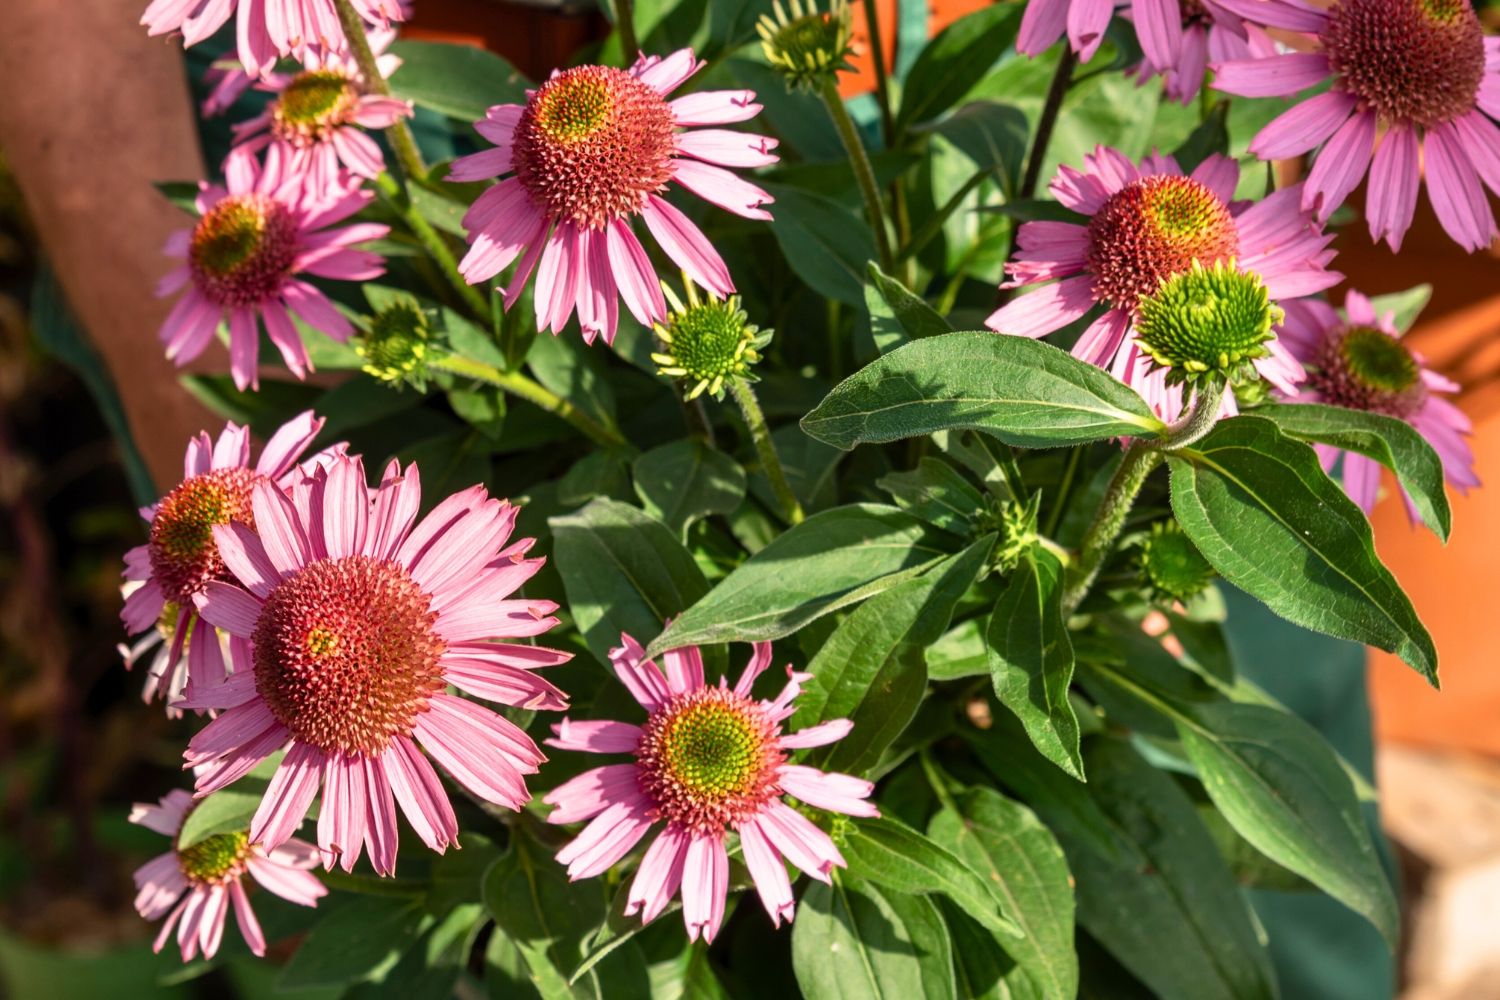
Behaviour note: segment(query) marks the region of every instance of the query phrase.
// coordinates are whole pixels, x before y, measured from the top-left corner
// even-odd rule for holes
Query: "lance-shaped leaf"
[[[1370,525],[1358,507],[1325,475],[1311,446],[1281,434],[1275,423],[1262,417],[1242,416],[1221,422],[1206,438],[1191,447],[1170,454],[1172,506],[1179,522],[1196,546],[1222,576],[1292,622],[1323,633],[1361,642],[1395,653],[1437,686],[1437,654],[1432,640],[1403,591],[1376,556]]]
[[[1074,778],[1084,779],[1077,719],[1067,695],[1074,671],[1074,653],[1061,611],[1058,567],[1053,559],[1028,553],[1020,560],[992,614],[986,636],[990,672],[998,700],[1019,719],[1038,750]]]
[[[809,435],[846,450],[862,443],[880,443],[947,430],[975,428],[1015,446],[1038,448],[1081,444],[1112,437],[1153,437],[1165,428],[1140,396],[1105,372],[1053,346],[1024,337],[973,331],[926,337],[890,352],[840,383],[801,423]]]
[[[1451,529],[1451,509],[1445,491],[1442,462],[1434,449],[1417,430],[1405,421],[1387,415],[1318,404],[1278,404],[1258,407],[1255,414],[1273,419],[1284,434],[1306,441],[1322,443],[1363,455],[1380,463],[1394,472],[1423,522],[1446,541]]]
[[[851,878],[835,875],[832,886],[814,881],[803,896],[792,930],[792,961],[798,984],[807,1000],[953,1000],[956,996],[951,943],[942,917],[933,903],[925,898],[886,891]]]
[[[873,261],[868,264],[868,282],[865,287],[865,304],[870,317],[872,335],[878,352],[884,354],[911,340],[952,332],[952,326],[929,305],[899,281],[887,275]]]
[[[1300,719],[1284,711],[1260,705],[1219,702],[1189,706],[1177,722],[1183,748],[1196,767],[1210,798],[1237,832],[1268,857],[1301,876],[1371,920],[1394,949],[1399,932],[1399,914],[1392,889],[1370,839],[1351,783],[1326,741]]]
[[[701,600],[681,614],[647,649],[650,656],[681,646],[723,642],[772,640],[788,635],[814,619],[896,585],[949,554],[953,542],[915,518],[890,506],[857,504],[822,512],[791,528],[730,573]]]
[[[640,456],[633,465],[635,491],[650,512],[660,517],[669,527],[681,533],[695,521],[707,516],[732,512],[745,497],[746,476],[740,465],[727,455],[695,439],[684,439],[655,448]]]

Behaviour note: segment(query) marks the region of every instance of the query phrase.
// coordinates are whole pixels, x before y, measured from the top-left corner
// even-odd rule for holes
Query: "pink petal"
[[[727,124],[749,120],[758,114],[762,106],[756,102],[754,92],[748,90],[726,91],[703,91],[683,96],[670,102],[676,124],[681,127]]]
[[[779,855],[753,818],[738,826],[743,857],[764,908],[777,928],[783,920],[790,922],[793,917],[795,903],[786,869]]]
[[[614,802],[590,822],[578,836],[557,853],[556,860],[567,867],[570,880],[589,878],[607,871],[633,849],[649,829],[653,822],[648,814],[647,801],[638,794],[632,798]]]
[[[362,851],[367,810],[364,772],[360,758],[336,751],[325,754],[323,762],[323,793],[317,825],[317,840],[324,867],[331,870],[337,861],[346,872],[351,872]]]
[[[227,885],[228,893],[233,904],[237,924],[242,936],[251,952],[258,957],[264,957],[266,950],[266,941],[261,927],[254,913],[240,880],[236,878]]]
[[[1179,61],[1182,45],[1182,25],[1183,13],[1178,0],[1132,0],[1132,11],[1136,27],[1136,31],[1146,58],[1154,65],[1163,67],[1175,65]]]
[[[550,791],[542,801],[556,807],[546,818],[550,824],[565,824],[590,819],[615,802],[635,798],[640,795],[639,772],[635,763],[602,766],[586,771]]]
[[[686,850],[682,878],[683,913],[689,941],[697,940],[701,935],[705,942],[711,943],[719,930],[726,904],[728,881],[728,859],[721,835],[703,834],[692,837]]]
[[[287,867],[268,860],[252,857],[247,863],[247,869],[252,878],[270,892],[293,903],[305,906],[313,906],[327,891],[318,878],[308,872]]]
[[[366,794],[365,843],[371,864],[377,874],[389,876],[395,874],[398,840],[398,833],[392,789],[386,777],[386,770],[378,759],[363,757],[362,761]]]
[[[1398,252],[1414,215],[1420,178],[1419,144],[1414,129],[1397,124],[1388,130],[1374,154],[1366,200],[1366,211],[1372,240],[1379,242],[1383,237],[1393,252]]]
[[[651,233],[670,258],[687,272],[695,282],[721,297],[728,297],[735,290],[726,265],[700,230],[680,211],[655,194],[649,195],[640,213]]]
[[[773,152],[779,143],[776,139],[765,136],[723,129],[699,129],[679,134],[675,139],[678,152],[705,162],[725,167],[752,168],[764,167],[777,163],[780,158]]]
[[[1367,112],[1354,115],[1336,132],[1315,160],[1303,192],[1302,205],[1304,209],[1316,209],[1319,222],[1325,222],[1363,178],[1372,156],[1376,125],[1374,113]]]
[[[796,732],[780,736],[778,743],[784,749],[803,749],[831,744],[845,737],[854,728],[850,719],[832,719]]]
[[[623,722],[607,720],[595,720],[575,721],[566,718],[553,727],[555,736],[545,741],[548,745],[568,750],[597,753],[632,753],[636,751],[641,735],[641,727]]]
[[[1425,137],[1427,191],[1435,212],[1445,231],[1461,245],[1471,251],[1483,249],[1493,241],[1496,231],[1495,221],[1479,181],[1463,150],[1461,142],[1450,123],[1444,123],[1427,130]]]
[[[295,462],[316,437],[325,423],[324,419],[316,416],[311,409],[295,415],[274,433],[266,444],[255,467],[256,471],[273,479],[279,479]]]
[[[354,333],[351,322],[338,312],[322,292],[304,282],[291,280],[283,288],[281,294],[287,305],[309,325],[323,332],[336,341],[344,342]]]
[[[253,636],[263,604],[261,600],[237,586],[209,580],[203,593],[195,596],[194,601],[200,615],[211,624],[223,629],[232,635],[248,638]]]
[[[831,881],[830,872],[834,866],[844,866],[845,861],[828,835],[799,813],[779,801],[775,801],[766,806],[757,820],[760,829],[783,856],[807,875],[826,883]]]
[[[392,792],[404,815],[422,840],[430,848],[442,854],[457,837],[457,822],[450,802],[439,777],[427,760],[407,736],[395,736],[380,759]]]
[[[259,538],[253,530],[238,522],[233,522],[227,525],[215,525],[213,529],[214,540],[221,559],[236,579],[256,597],[264,600],[281,578],[281,574],[271,562]]]
[[[646,326],[666,319],[667,311],[661,286],[644,248],[626,222],[621,219],[613,219],[605,230],[606,248],[610,265],[619,291],[628,308],[637,321]]]
[[[815,807],[849,815],[872,817],[879,814],[875,805],[867,800],[875,788],[871,782],[845,774],[823,772],[816,769],[799,765],[785,764],[778,771],[780,785],[785,792]]]
[[[304,743],[295,743],[287,752],[272,778],[251,823],[249,837],[252,843],[260,843],[268,850],[274,849],[287,841],[304,819],[321,782],[324,753]]]
[[[671,692],[655,663],[644,658],[644,648],[629,635],[621,633],[621,646],[609,651],[610,661],[620,679],[636,700],[650,713],[671,697]]]
[[[630,916],[640,911],[643,923],[650,923],[664,910],[681,886],[689,840],[688,836],[677,824],[669,824],[656,838],[644,854],[628,895],[624,913]]]
[[[1068,8],[1066,22],[1070,44],[1083,63],[1089,61],[1102,43],[1105,31],[1113,12],[1113,0],[1072,0]]]
[[[1247,97],[1268,97],[1287,96],[1317,85],[1327,79],[1331,72],[1327,56],[1321,53],[1293,53],[1258,59],[1230,61],[1216,66],[1213,88],[1229,93]]]
[[[987,326],[1001,333],[1039,338],[1064,326],[1083,316],[1096,304],[1093,292],[1093,278],[1088,274],[1063,280],[1018,297],[990,315],[985,321]]]
[[[1300,102],[1274,119],[1260,131],[1250,145],[1249,151],[1264,160],[1284,159],[1298,156],[1316,147],[1333,135],[1356,109],[1358,104],[1354,97],[1339,91],[1328,91]]]
[[[1061,37],[1066,27],[1070,0],[1029,0],[1024,11],[1017,38],[1017,52],[1035,57],[1045,51]]]
[[[256,483],[252,491],[252,508],[259,537],[270,561],[283,576],[297,571],[311,560],[311,549],[298,517],[297,510],[278,487],[263,481]]]
[[[528,671],[508,665],[469,659],[458,659],[448,655],[442,660],[445,680],[467,693],[486,700],[533,710],[557,711],[566,709],[568,705],[567,696],[561,689]]]

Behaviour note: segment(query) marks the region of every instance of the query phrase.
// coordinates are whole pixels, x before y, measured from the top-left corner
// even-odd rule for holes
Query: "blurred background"
[[[227,135],[224,121],[195,129],[192,90],[211,56],[147,38],[136,23],[145,0],[5,0],[7,27],[0,41],[0,538],[0,992],[17,997],[267,995],[274,974],[250,961],[231,961],[209,979],[179,982],[176,957],[150,954],[150,930],[131,909],[131,870],[161,846],[155,835],[125,823],[129,804],[171,788],[181,746],[170,722],[137,700],[141,679],[120,669],[119,583],[122,552],[145,538],[136,507],[176,480],[183,442],[197,429],[223,425],[183,389],[162,358],[154,335],[165,309],[151,297],[164,233],[180,223],[149,181],[200,177]],[[1277,674],[1267,685],[1337,740],[1352,760],[1372,759],[1382,797],[1382,821],[1401,875],[1406,903],[1406,945],[1393,974],[1378,956],[1364,980],[1345,978],[1343,997],[1500,998],[1500,631],[1493,620],[1500,584],[1500,490],[1482,489],[1455,502],[1451,544],[1409,527],[1401,504],[1390,496],[1375,511],[1377,545],[1431,629],[1442,655],[1444,690],[1439,696],[1393,659],[1298,634],[1240,632],[1240,642]],[[1411,337],[1433,367],[1464,385],[1460,404],[1474,422],[1478,474],[1488,483],[1500,479],[1500,251],[1465,255],[1441,232],[1424,203],[1399,259],[1369,241],[1360,221],[1340,244],[1339,266],[1359,289],[1377,295],[1431,282],[1434,295]],[[607,34],[608,24],[589,0],[519,3],[496,0],[419,0],[404,35],[492,48],[533,79]],[[892,62],[902,41],[927,37],[983,0],[935,0],[930,6],[888,0],[879,8]],[[1308,954],[1348,970],[1365,962],[1333,917],[1310,916]],[[871,85],[871,55],[864,46],[843,91],[855,97]],[[1314,978],[1288,980],[1288,996],[1329,996]]]

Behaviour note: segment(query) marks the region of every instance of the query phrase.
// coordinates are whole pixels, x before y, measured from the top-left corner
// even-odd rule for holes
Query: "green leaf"
[[[864,288],[864,302],[870,316],[872,333],[878,353],[885,354],[909,340],[951,332],[952,326],[921,298],[908,289],[905,285],[881,271],[875,262],[871,261],[867,267],[869,281]]]
[[[1116,436],[1157,436],[1165,427],[1136,393],[1100,369],[1076,359],[1057,347],[1024,337],[975,330],[930,337],[907,344],[873,362],[835,387],[800,424],[808,434],[848,451],[860,443],[881,443],[951,429],[982,430],[1012,445],[1037,448],[1082,444]]]
[[[576,625],[600,662],[608,662],[608,650],[618,644],[622,631],[638,638],[655,634],[667,618],[679,613],[708,592],[702,572],[674,533],[658,520],[633,507],[608,499],[596,499],[575,513],[551,518],[555,557]]]
[[[1059,572],[1054,561],[1046,558],[1040,565],[1034,554],[1023,555],[992,614],[986,638],[989,654],[989,668],[998,700],[1018,718],[1039,751],[1075,779],[1084,780],[1078,723],[1068,696],[1074,668],[1074,654],[1060,606]]]
[[[173,206],[195,217],[198,215],[197,202],[200,192],[199,182],[194,181],[156,181],[153,185]]]
[[[928,677],[931,681],[948,680],[989,674],[988,647],[985,636],[988,626],[988,615],[969,619],[955,626],[927,650]]]
[[[1210,798],[1237,832],[1269,858],[1313,883],[1371,921],[1394,950],[1399,934],[1399,915],[1394,894],[1372,844],[1351,783],[1325,740],[1302,720],[1286,712],[1262,706],[1222,702],[1193,706],[1177,724],[1184,751],[1197,769]]]
[[[1130,972],[1165,1000],[1237,1000],[1275,996],[1275,977],[1248,906],[1189,799],[1168,775],[1150,766],[1123,740],[1091,737],[1084,748],[1089,785],[1071,787],[1088,793],[1091,829],[1103,825],[1108,831],[1107,851],[1100,853],[1092,838],[1080,838],[1072,815],[1055,811],[1052,801],[1027,795],[1062,844],[1077,884],[1077,920]]]
[[[1446,493],[1441,459],[1419,431],[1403,420],[1386,415],[1319,404],[1274,404],[1257,407],[1254,414],[1272,419],[1284,434],[1305,441],[1322,443],[1358,453],[1378,462],[1395,473],[1424,523],[1446,542],[1451,529],[1451,511]]]
[[[996,939],[998,943],[1017,966],[1004,975],[1010,996],[1054,1000],[1070,1000],[1077,994],[1079,971],[1074,948],[1074,903],[1072,881],[1066,858],[1055,837],[1028,808],[987,788],[974,788],[958,804],[959,811],[944,809],[931,819],[928,835],[962,859],[979,877],[1024,935],[1019,939]],[[973,910],[964,906],[965,913],[973,917]]]
[[[957,104],[1005,53],[1014,42],[1021,17],[1020,7],[1009,4],[997,4],[980,9],[949,25],[922,49],[905,80],[897,120],[897,131],[902,134],[914,123],[931,119]]]
[[[932,528],[896,508],[872,504],[856,504],[818,513],[788,530],[733,571],[700,601],[689,608],[647,647],[650,657],[672,648],[709,643],[772,640],[786,636],[823,615],[871,596],[915,575],[950,553]]]
[[[1008,192],[1019,179],[1026,152],[1030,127],[1025,114],[1019,108],[987,99],[967,103],[933,127],[933,132],[948,141],[972,161],[975,169],[980,172],[998,171],[1004,178],[1004,187]]]
[[[1371,304],[1378,316],[1392,311],[1394,325],[1397,330],[1406,331],[1410,329],[1430,300],[1432,293],[1432,285],[1423,283],[1401,292],[1371,297]]]
[[[404,1000],[449,1000],[463,971],[483,921],[483,907],[474,902],[457,908],[429,928],[407,949],[398,962],[375,983],[360,983],[344,994],[341,1000],[376,1000],[396,996]]]
[[[404,61],[389,81],[393,94],[453,118],[470,123],[483,119],[488,108],[500,104],[525,102],[526,79],[502,57],[476,46],[420,41],[402,40],[391,44],[390,52]]]
[[[680,534],[695,521],[713,514],[731,513],[744,498],[747,482],[744,470],[730,457],[696,439],[682,439],[651,450],[640,456],[633,464],[634,488],[646,509]]]
[[[496,923],[496,933],[505,935],[516,948],[530,982],[544,999],[605,995],[601,969],[590,970],[573,989],[567,981],[582,960],[584,940],[604,921],[606,906],[600,881],[570,883],[564,868],[526,836],[514,836],[511,849],[494,863],[485,876],[483,890],[484,905]],[[615,979],[608,994],[625,993],[632,985]]]
[[[1003,934],[1009,939],[1021,937],[1022,933],[1006,909],[1007,901],[991,891],[980,875],[952,852],[921,833],[892,818],[861,819],[853,825],[840,847],[849,863],[850,874],[887,889],[914,895],[942,894],[987,928]]]
[[[883,892],[878,888],[834,875],[834,884],[812,883],[804,894],[792,931],[792,961],[798,984],[807,1000],[947,1000],[956,997],[951,943],[940,913],[928,899]]]
[[[282,972],[276,984],[279,990],[293,990],[329,986],[342,986],[362,980],[380,977],[390,970],[421,932],[424,914],[419,901],[366,896],[353,899],[335,909],[312,930]]]
[[[967,535],[986,511],[984,494],[949,463],[937,458],[923,457],[915,470],[888,474],[876,481],[876,485],[890,494],[898,507],[944,530],[960,535]]]
[[[535,339],[527,356],[527,364],[543,385],[596,418],[612,423],[615,415],[615,401],[612,390],[605,378],[600,353],[589,349],[578,336],[540,336]]]
[[[1171,627],[1171,634],[1181,643],[1184,652],[1207,676],[1227,684],[1233,684],[1235,680],[1235,669],[1223,628],[1219,622],[1211,620],[1193,620],[1168,609],[1165,613]]]
[[[1282,435],[1273,422],[1260,417],[1242,416],[1221,422],[1205,439],[1190,448],[1170,454],[1172,510],[1195,545],[1225,579],[1251,594],[1281,616],[1310,629],[1395,652],[1437,687],[1437,654],[1431,638],[1405,594],[1375,554],[1370,524],[1346,494],[1325,475],[1310,446]]]
[[[246,777],[232,787],[220,790],[197,803],[187,816],[178,834],[177,849],[189,847],[213,836],[228,833],[248,831],[253,817],[260,805],[267,783]]]
[[[1229,133],[1227,127],[1227,118],[1231,103],[1228,99],[1220,99],[1207,116],[1172,154],[1184,173],[1190,174],[1208,157],[1215,154],[1227,154],[1229,149]]]
[[[770,228],[791,270],[813,290],[823,296],[855,306],[864,305],[864,279],[867,263],[876,256],[874,239],[866,222],[840,203],[824,196],[769,182],[760,185],[773,195],[775,202]]]

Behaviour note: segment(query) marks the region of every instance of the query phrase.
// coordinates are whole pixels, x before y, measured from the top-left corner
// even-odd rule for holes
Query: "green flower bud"
[[[362,371],[392,385],[409,384],[419,389],[425,388],[431,334],[426,315],[413,300],[398,299],[375,314],[370,320],[366,333],[354,345],[354,349],[365,361]]]
[[[1141,543],[1138,565],[1151,597],[1161,603],[1186,602],[1204,591],[1215,577],[1215,571],[1175,521],[1162,521],[1153,525],[1149,534]]]
[[[1239,271],[1232,261],[1220,261],[1207,268],[1195,259],[1190,269],[1164,279],[1153,294],[1140,296],[1136,324],[1138,344],[1159,367],[1168,369],[1168,383],[1199,383],[1222,378],[1232,384],[1259,378],[1252,362],[1269,354],[1268,343],[1276,338],[1271,328],[1283,319],[1283,311],[1271,302],[1267,288],[1258,275]]]
[[[981,530],[994,531],[998,536],[992,563],[998,571],[1007,573],[1014,570],[1021,559],[1038,541],[1038,517],[1041,494],[1035,492],[1024,504],[1013,500],[1001,502],[981,524]]]
[[[659,366],[659,374],[679,379],[686,388],[686,399],[693,399],[706,391],[717,399],[722,399],[726,382],[736,379],[757,381],[751,366],[760,360],[759,350],[769,342],[771,335],[748,323],[737,296],[722,300],[711,298],[700,299],[690,288],[688,305],[684,305],[673,298],[674,308],[664,323],[654,328],[663,350],[650,356]]]
[[[815,89],[838,72],[851,68],[847,60],[852,32],[852,14],[847,0],[832,0],[829,12],[817,10],[817,0],[787,0],[786,6],[779,0],[774,0],[774,15],[762,15],[757,24],[764,52],[771,65],[782,74],[791,88]]]

